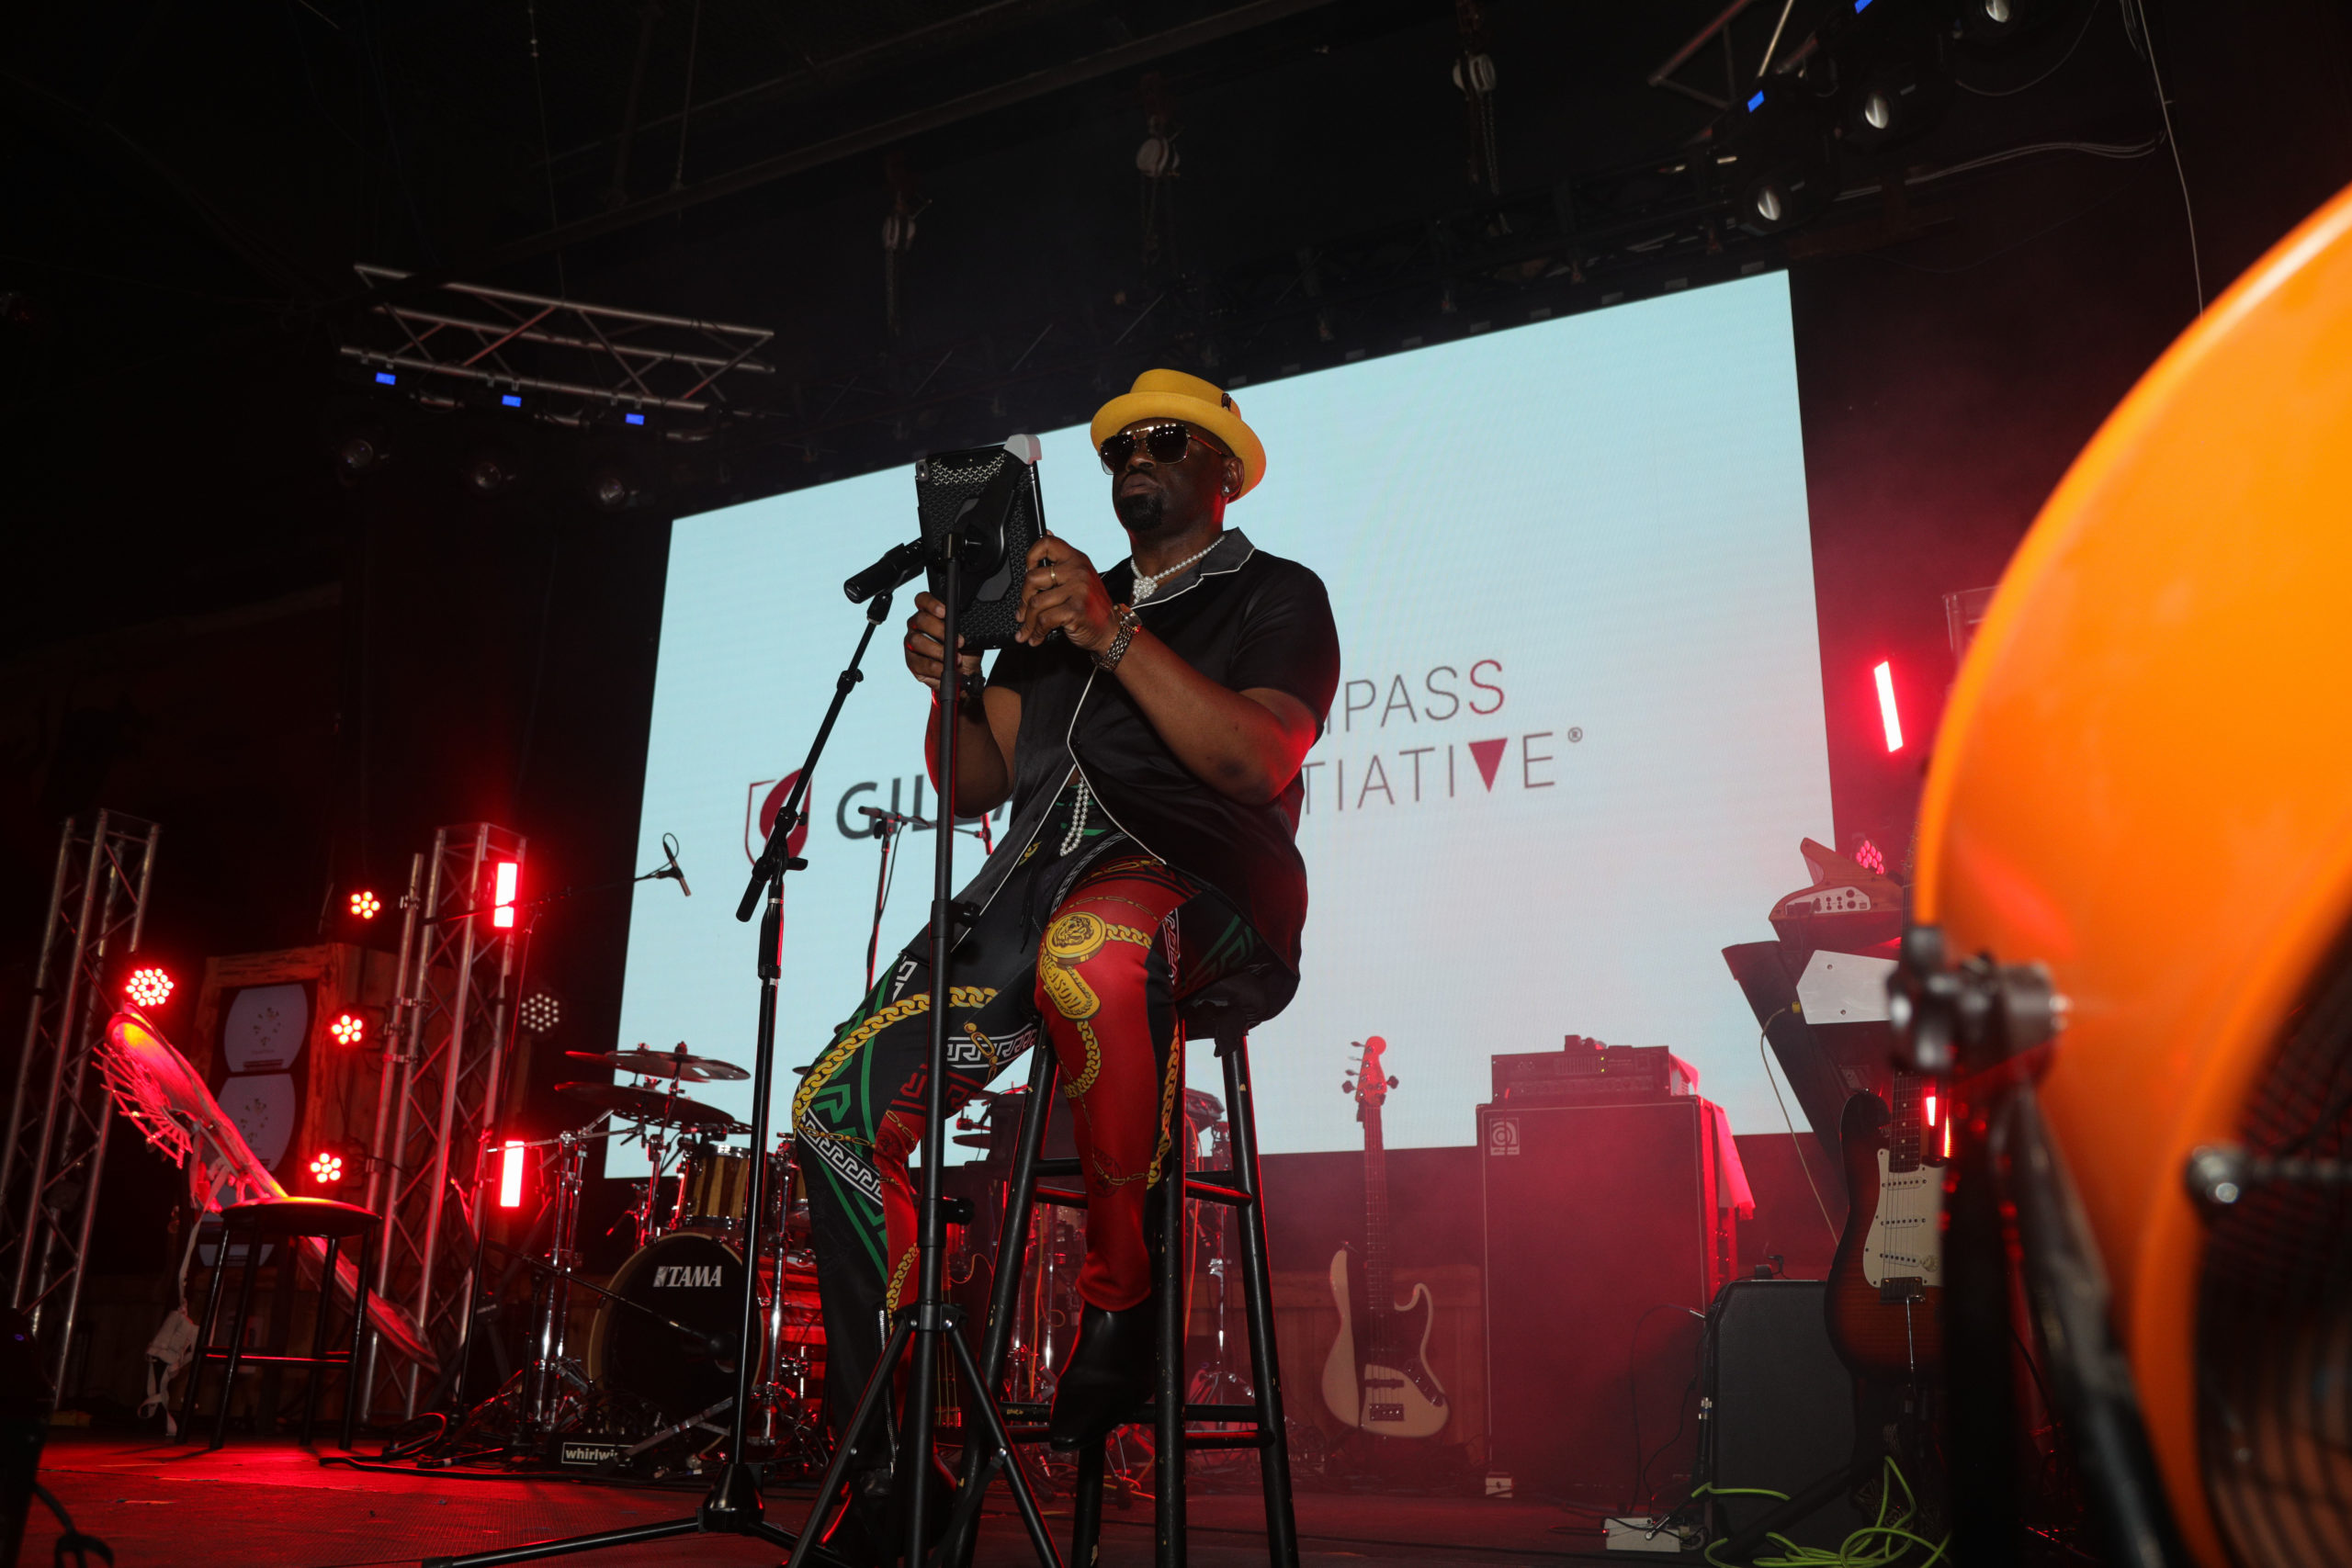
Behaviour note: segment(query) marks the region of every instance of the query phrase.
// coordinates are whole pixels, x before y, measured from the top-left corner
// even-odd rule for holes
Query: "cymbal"
[[[573,1082],[556,1085],[556,1093],[613,1114],[636,1121],[739,1131],[744,1126],[724,1111],[684,1097],[627,1086],[595,1082]]]
[[[634,1050],[599,1053],[567,1051],[566,1057],[599,1062],[639,1076],[669,1077],[685,1081],[740,1081],[749,1079],[749,1071],[720,1060],[687,1055],[682,1051],[658,1052],[641,1045]]]
[[[1188,1122],[1204,1126],[1216,1122],[1223,1113],[1222,1102],[1214,1095],[1187,1086],[1182,1094],[1183,1112]]]

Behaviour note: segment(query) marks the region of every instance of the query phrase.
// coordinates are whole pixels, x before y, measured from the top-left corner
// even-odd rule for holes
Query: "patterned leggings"
[[[1057,1055],[1088,1193],[1087,1255],[1077,1286],[1085,1301],[1113,1310],[1140,1303],[1152,1288],[1145,1231],[1148,1190],[1170,1156],[1172,1112],[1180,1094],[1177,1001],[1222,969],[1214,958],[1239,946],[1228,919],[1216,919],[1203,949],[1210,964],[1187,964],[1180,991],[1179,912],[1223,908],[1191,879],[1122,842],[1100,855],[1074,881],[1040,842],[991,902],[954,957],[946,1106],[951,1113],[1035,1043],[1041,1021]],[[808,1188],[827,1337],[827,1390],[836,1423],[843,1422],[881,1348],[880,1316],[912,1292],[917,1194],[908,1160],[922,1138],[929,1031],[928,933],[909,947],[807,1074],[794,1101],[793,1122]]]

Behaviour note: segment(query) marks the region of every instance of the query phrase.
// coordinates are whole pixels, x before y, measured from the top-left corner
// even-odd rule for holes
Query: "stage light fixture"
[[[524,1032],[536,1035],[545,1035],[554,1031],[560,1023],[561,1010],[559,999],[553,993],[539,989],[526,997],[519,1006],[517,1018],[518,1025]]]
[[[362,890],[352,893],[349,901],[351,914],[361,919],[373,919],[381,910],[383,905],[372,890]]]
[[[1904,46],[1898,51],[1879,57],[1857,71],[1843,110],[1841,130],[1847,143],[1860,152],[1869,152],[1907,141],[1927,131],[1941,116],[1951,97],[1951,79],[1938,40],[1931,39]]]
[[[467,460],[461,471],[462,481],[469,491],[481,498],[494,497],[514,487],[520,478],[520,466],[511,455],[498,450],[483,450],[476,453]]]
[[[500,395],[501,406],[512,409],[519,409],[522,405],[522,399],[518,394],[511,393],[504,393]]]
[[[501,1153],[498,1196],[498,1206],[503,1209],[515,1209],[522,1205],[527,1148],[522,1140],[510,1139],[506,1141]]]
[[[345,431],[334,446],[333,460],[338,482],[348,489],[370,479],[390,465],[393,454],[391,446],[381,427],[368,426]]]
[[[397,378],[395,375],[390,372],[379,371],[374,374],[374,380],[376,384],[386,386],[397,386]]]
[[[359,1016],[346,1012],[340,1015],[330,1026],[329,1032],[337,1043],[347,1046],[356,1046],[362,1043],[365,1033],[365,1021]]]
[[[1873,675],[1877,692],[1887,750],[1890,754],[1900,750],[1905,743],[1891,673],[1891,661],[1882,660],[1874,667]]]
[[[148,965],[135,969],[127,978],[124,987],[125,995],[135,1006],[142,1010],[151,1010],[161,1007],[169,998],[175,987],[175,982],[167,972],[159,966]]]
[[[341,1182],[344,1177],[344,1161],[340,1154],[330,1150],[322,1150],[314,1156],[308,1168],[312,1183],[321,1186],[331,1186]]]
[[[623,418],[625,423],[631,426],[643,426],[646,423],[645,415],[640,412],[629,412],[624,413]]]
[[[616,513],[628,510],[639,502],[639,491],[627,473],[618,468],[606,467],[598,468],[592,473],[587,488],[587,499],[600,513]]]
[[[503,861],[495,863],[492,919],[493,928],[511,929],[516,924],[514,904],[518,888],[519,867],[516,862]]]

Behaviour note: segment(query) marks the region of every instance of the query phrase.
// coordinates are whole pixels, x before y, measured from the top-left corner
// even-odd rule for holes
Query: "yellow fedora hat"
[[[1099,410],[1091,423],[1090,438],[1097,447],[1112,434],[1140,420],[1172,419],[1193,425],[1224,445],[1243,465],[1242,495],[1257,486],[1265,470],[1265,453],[1260,439],[1245,422],[1230,394],[1205,380],[1176,370],[1154,369],[1140,374],[1128,392],[1114,398]]]

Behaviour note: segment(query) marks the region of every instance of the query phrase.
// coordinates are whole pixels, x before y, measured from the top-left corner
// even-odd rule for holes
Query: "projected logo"
[[[1504,724],[1508,699],[1502,660],[1484,657],[1463,667],[1436,663],[1418,671],[1418,681],[1400,671],[1381,679],[1356,677],[1343,681],[1337,707],[1327,722],[1325,740],[1334,753],[1305,763],[1306,810],[1352,811],[1494,795],[1498,790],[1539,790],[1555,786],[1564,747],[1582,743],[1585,732],[1579,725],[1527,731]]]
[[[754,863],[774,827],[776,817],[800,775],[798,769],[780,780],[753,782],[748,788],[743,847],[748,863]],[[796,857],[803,852],[810,826],[804,809],[803,818],[788,838],[787,852]]]

